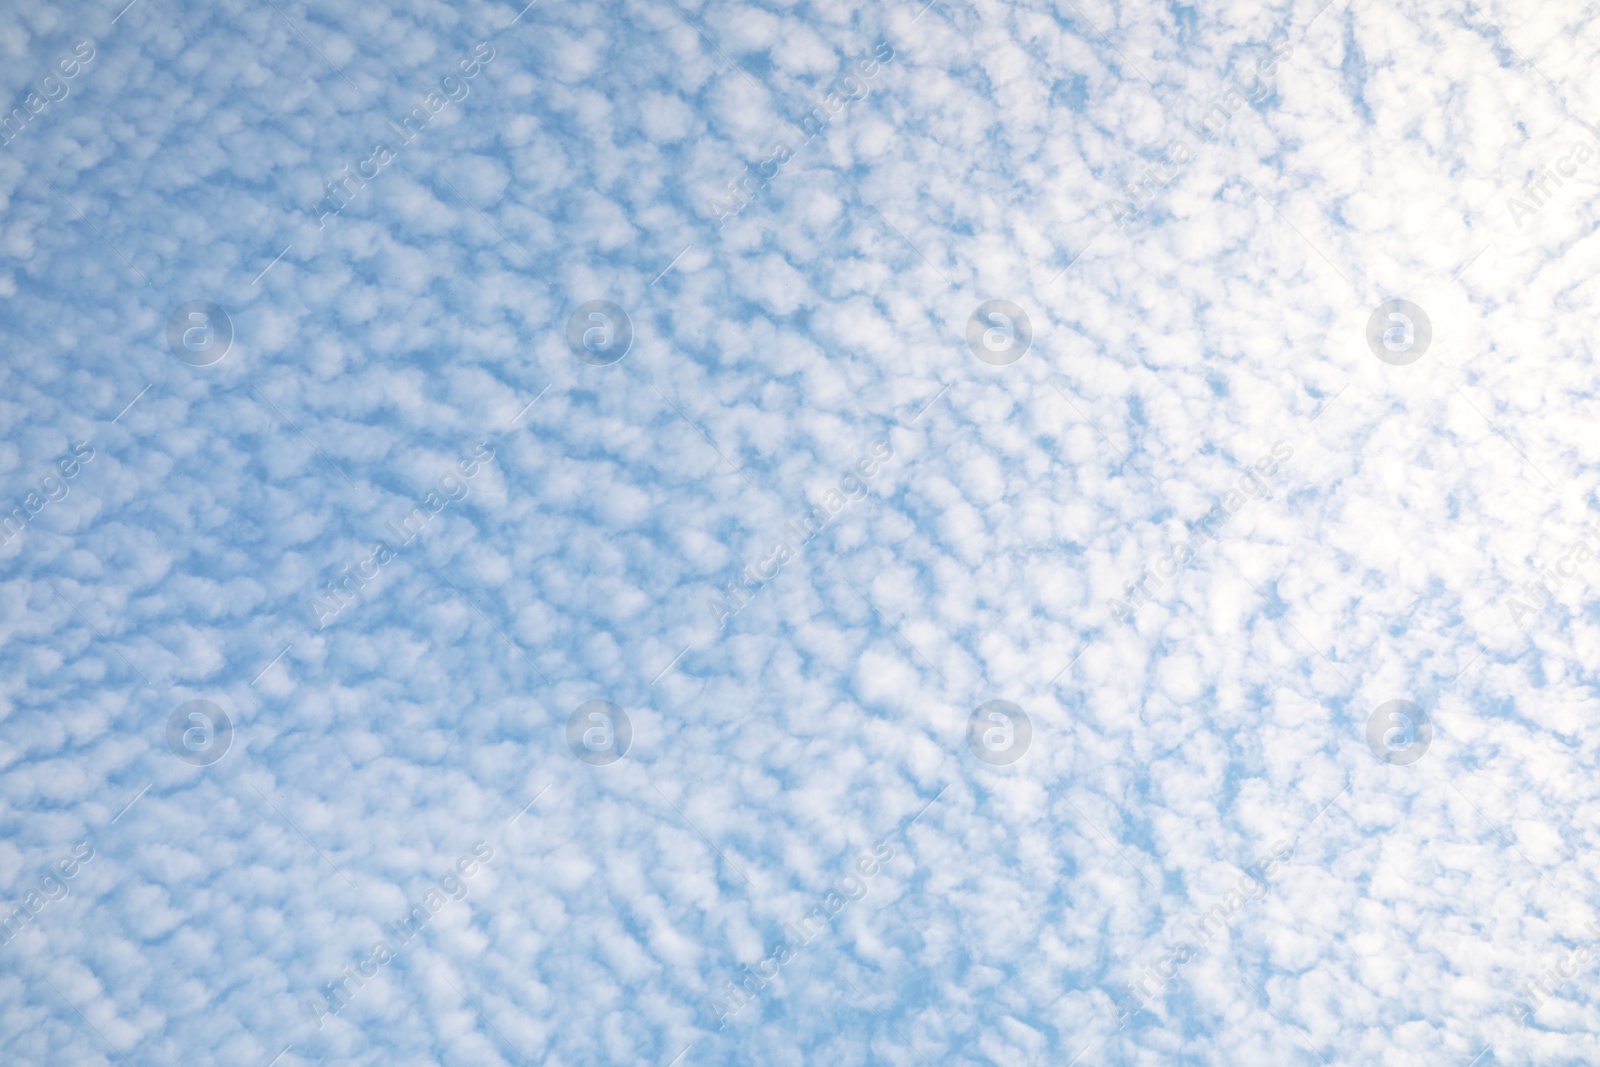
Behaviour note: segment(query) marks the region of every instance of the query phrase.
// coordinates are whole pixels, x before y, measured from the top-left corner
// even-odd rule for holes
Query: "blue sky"
[[[1600,888],[1590,815],[1596,808],[1600,437],[1593,429],[1600,32],[1579,5],[952,3],[318,3],[0,4],[0,730],[0,1044],[28,1065],[1000,1064],[1585,1064],[1600,1056]]]

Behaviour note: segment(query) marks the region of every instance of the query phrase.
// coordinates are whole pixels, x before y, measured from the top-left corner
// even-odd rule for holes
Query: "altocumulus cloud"
[[[1591,567],[1596,251],[1580,101],[1596,32],[1578,4],[1483,8],[1468,22],[1425,9],[1283,5],[1247,8],[488,4],[204,5],[182,1],[0,11],[7,142],[0,154],[1,421],[0,916],[12,916],[0,1008],[6,1062],[185,1064],[993,1062],[998,1063],[1584,1063],[1600,990],[1577,957],[1590,944],[1597,693]],[[1432,741],[1414,762],[1384,760],[1366,742],[1368,716],[1398,700],[1426,709]],[[1033,726],[1025,759],[989,764],[965,743],[970,715],[1004,699]],[[600,301],[626,312],[633,342],[618,360],[585,362],[565,340],[573,311]],[[1028,315],[1026,357],[999,366],[973,355],[965,324],[997,300]],[[626,710],[632,741],[615,761],[578,759],[564,727],[591,700]],[[168,717],[196,700],[226,711],[230,744],[217,760],[186,760],[167,743]],[[1405,364],[1373,351],[1364,324],[1395,300],[1426,310],[1432,344]],[[227,313],[232,343],[204,366],[166,344],[168,318],[197,301]],[[1237,881],[1278,840],[1295,852],[1258,886]],[[887,840],[896,858],[868,878],[853,863]],[[456,865],[476,840],[495,848],[469,879]],[[1139,608],[1141,626],[1113,625],[1108,599]],[[1125,229],[1104,207],[1113,198],[1141,209]],[[1118,1012],[1142,979],[1147,1010]]]

